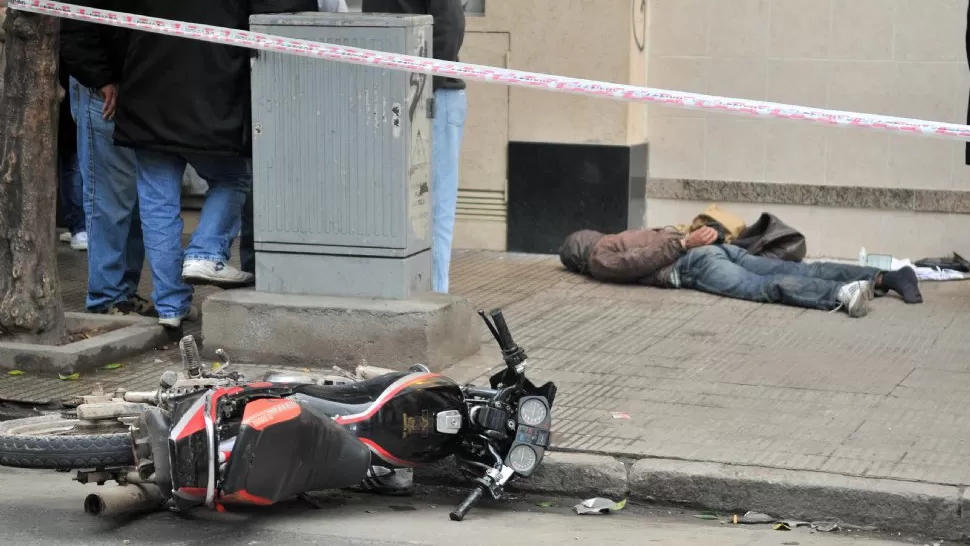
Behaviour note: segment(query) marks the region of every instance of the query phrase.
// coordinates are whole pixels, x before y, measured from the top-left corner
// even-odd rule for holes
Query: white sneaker
[[[838,292],[837,298],[840,304],[836,310],[840,309],[844,309],[850,317],[857,318],[866,316],[868,312],[869,296],[872,292],[872,283],[869,281],[856,281],[843,285]]]
[[[64,232],[59,235],[59,242],[67,244],[71,243],[72,238],[72,234],[68,231]]]
[[[71,237],[70,241],[70,245],[73,250],[82,251],[88,250],[88,236],[86,232],[79,232]]]
[[[182,276],[184,283],[198,285],[212,285],[231,288],[251,285],[254,281],[254,275],[239,270],[225,263],[208,260],[186,260],[183,265]]]
[[[200,314],[198,308],[191,306],[188,313],[182,317],[170,318],[159,318],[158,322],[163,327],[176,329],[180,327],[183,321],[193,322],[199,320]]]

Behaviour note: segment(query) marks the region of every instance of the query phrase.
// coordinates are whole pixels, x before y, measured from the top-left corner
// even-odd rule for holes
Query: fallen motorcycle
[[[552,382],[537,388],[526,376],[527,353],[514,342],[500,309],[479,313],[501,349],[506,367],[490,378],[490,387],[463,386],[418,364],[406,372],[366,368],[353,378],[338,376],[317,378],[301,373],[275,372],[258,381],[249,381],[233,368],[225,352],[217,351],[225,365],[214,371],[203,366],[194,339],[187,335],[180,343],[184,370],[163,372],[157,390],[146,392],[123,391],[85,397],[73,411],[0,423],[0,466],[76,471],[76,481],[101,485],[114,480],[119,486],[86,496],[85,512],[102,516],[165,508],[179,512],[202,506],[222,510],[227,505],[269,505],[313,491],[353,487],[364,482],[373,468],[404,469],[429,464],[453,455],[461,470],[474,477],[474,486],[464,502],[449,514],[452,520],[461,521],[474,504],[485,495],[498,500],[512,478],[531,476],[541,463],[550,440],[551,410],[557,390]]]

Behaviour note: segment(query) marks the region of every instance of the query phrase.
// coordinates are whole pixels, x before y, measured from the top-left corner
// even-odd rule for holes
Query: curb
[[[970,514],[964,517],[964,507],[970,505],[970,493],[961,487],[874,478],[862,478],[829,473],[662,459],[641,459],[629,465],[614,457],[578,453],[554,452],[547,454],[542,466],[531,479],[516,482],[509,490],[581,497],[604,496],[618,500],[623,497],[662,504],[673,504],[740,514],[750,510],[766,513],[776,517],[809,521],[832,520],[851,525],[873,527],[883,531],[912,533],[957,541],[970,538]],[[416,480],[421,483],[441,485],[466,485],[450,460],[416,470]]]

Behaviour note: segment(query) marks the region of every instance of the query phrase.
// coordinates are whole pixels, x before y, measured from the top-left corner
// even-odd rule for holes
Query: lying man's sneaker
[[[196,285],[212,285],[225,288],[233,288],[253,285],[254,281],[254,275],[239,270],[225,263],[208,260],[186,260],[183,265],[182,276],[184,283]]]
[[[88,236],[86,232],[79,232],[71,237],[70,241],[70,245],[73,250],[84,251],[88,250]]]
[[[72,238],[72,234],[68,231],[60,234],[59,238],[59,242],[67,244],[71,243]]]
[[[383,495],[396,496],[405,496],[413,494],[413,469],[407,468],[392,469],[380,466],[372,466],[367,470],[367,475],[361,483],[359,487],[365,491]]]
[[[868,312],[869,296],[872,292],[872,285],[871,281],[855,281],[842,286],[836,296],[840,306],[835,309],[844,309],[850,317],[857,318],[866,316]]]
[[[199,320],[200,314],[198,308],[191,306],[188,313],[182,317],[168,318],[159,318],[159,324],[167,328],[176,329],[180,327],[183,321],[193,322]]]

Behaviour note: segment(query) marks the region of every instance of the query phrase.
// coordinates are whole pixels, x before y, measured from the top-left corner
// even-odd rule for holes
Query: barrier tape
[[[133,14],[97,9],[50,0],[8,0],[8,6],[17,10],[205,41],[214,43],[376,67],[564,93],[642,103],[652,103],[684,109],[698,109],[758,117],[800,120],[828,125],[856,127],[964,141],[970,140],[970,126],[906,118],[814,108],[761,101],[723,97],[618,84],[412,56],[271,35],[235,29],[142,16]]]

